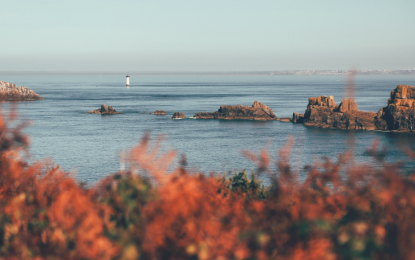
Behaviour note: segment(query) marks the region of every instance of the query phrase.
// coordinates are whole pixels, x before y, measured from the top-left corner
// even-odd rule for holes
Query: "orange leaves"
[[[169,151],[158,158],[162,137],[160,136],[158,137],[152,149],[150,147],[150,136],[147,132],[136,147],[131,150],[130,163],[131,171],[134,173],[138,173],[135,171],[139,170],[143,173],[147,174],[152,177],[160,184],[167,182],[166,177],[167,170],[170,166],[176,157],[176,153],[173,151]]]
[[[161,137],[151,144],[148,133],[130,153],[128,170],[108,176],[91,188],[80,185],[66,173],[46,162],[27,164],[25,146],[28,140],[20,132],[20,128],[10,129],[0,116],[0,255],[10,259],[274,259],[287,260],[296,259],[307,260],[328,259],[413,259],[415,252],[415,184],[413,175],[408,177],[401,174],[398,165],[384,164],[383,151],[379,152],[375,142],[371,152],[382,165],[376,168],[354,164],[350,154],[341,155],[337,161],[325,159],[306,168],[307,174],[305,181],[300,181],[298,172],[293,171],[289,162],[293,139],[289,140],[285,148],[280,151],[274,173],[271,160],[266,148],[258,154],[244,151],[245,156],[256,164],[258,173],[264,172],[271,177],[271,186],[262,187],[253,174],[250,180],[244,170],[229,178],[220,179],[186,171],[184,158],[181,167],[174,169],[170,167],[175,158],[175,151],[169,151],[161,155]],[[160,185],[151,186],[153,179]]]
[[[256,164],[258,171],[258,173],[266,172],[267,173],[269,169],[270,159],[267,151],[265,150],[261,150],[259,156],[257,156],[253,153],[249,151],[245,150],[242,151],[242,152],[244,156]]]
[[[57,258],[74,259],[84,258],[93,259],[110,259],[114,252],[113,246],[104,234],[104,228],[95,203],[92,201],[88,191],[83,190],[73,179],[67,178],[67,174],[62,172],[57,168],[50,168],[40,162],[29,165],[26,160],[28,138],[21,133],[22,124],[13,129],[9,129],[7,123],[0,116],[0,131],[1,135],[0,148],[0,230],[4,230],[4,235],[0,239],[0,255],[5,255],[9,258],[30,259],[43,259],[50,255]]]
[[[77,245],[77,250],[80,256],[92,259],[110,259],[113,252],[112,245],[108,239],[103,234],[103,223],[98,213],[98,210],[87,194],[71,179],[64,179],[59,185],[59,192],[48,211],[48,219],[59,229],[53,233],[58,236],[60,240],[67,242],[73,241]],[[69,240],[65,241],[66,236]]]
[[[284,259],[303,260],[305,259],[310,260],[335,260],[339,258],[333,253],[333,246],[330,240],[324,238],[322,239],[311,239],[305,246],[298,244],[295,250],[293,255]]]
[[[220,256],[228,256],[232,255],[231,250],[236,242],[242,225],[247,222],[242,210],[242,203],[241,199],[235,199],[234,194],[224,197],[222,193],[217,192],[221,188],[219,182],[212,178],[207,178],[202,175],[175,174],[171,177],[169,182],[159,188],[159,199],[148,204],[145,213],[147,217],[146,234],[143,249],[154,254],[176,254],[180,255],[184,254],[197,255],[201,258],[210,259]]]

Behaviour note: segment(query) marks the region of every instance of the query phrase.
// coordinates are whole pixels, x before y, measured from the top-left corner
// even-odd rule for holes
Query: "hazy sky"
[[[283,0],[258,0],[254,1],[234,0],[207,1],[187,0],[135,0],[131,1],[79,0],[0,0],[0,71],[37,71],[41,70],[56,71],[121,71],[129,72],[144,71],[243,71],[309,69],[348,69],[354,67],[358,69],[415,69],[415,0],[321,0]]]

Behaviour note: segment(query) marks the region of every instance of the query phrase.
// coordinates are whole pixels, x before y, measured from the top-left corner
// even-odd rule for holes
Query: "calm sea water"
[[[333,95],[337,104],[344,98],[346,77],[342,76],[131,76],[131,88],[125,88],[125,76],[90,76],[0,75],[0,80],[12,82],[19,86],[25,85],[44,97],[43,101],[18,103],[18,108],[21,118],[31,120],[33,125],[25,130],[31,137],[31,161],[50,157],[66,171],[76,171],[78,179],[91,183],[111,173],[120,169],[120,152],[129,149],[137,143],[146,131],[150,131],[153,139],[160,134],[166,134],[163,150],[174,149],[180,154],[185,153],[190,168],[206,172],[224,172],[239,170],[245,168],[250,170],[256,167],[241,155],[241,150],[246,149],[256,152],[268,146],[274,158],[277,151],[283,147],[290,135],[296,140],[293,150],[292,162],[304,166],[323,156],[336,159],[338,154],[346,151],[348,138],[356,138],[356,158],[358,162],[371,163],[372,159],[364,152],[375,139],[379,139],[381,145],[388,148],[388,160],[392,162],[407,159],[398,147],[405,145],[415,149],[415,135],[384,132],[350,131],[313,128],[297,124],[278,122],[207,120],[186,119],[182,120],[171,120],[171,115],[179,110],[189,117],[201,111],[214,112],[222,105],[251,105],[256,99],[272,108],[278,117],[292,116],[292,112],[304,112],[310,96]],[[356,76],[356,101],[360,110],[377,112],[379,108],[385,106],[390,92],[399,84],[415,85],[415,76]],[[94,115],[85,112],[99,108],[101,104],[106,104],[125,114],[108,116]],[[147,113],[165,109],[167,116],[155,116]],[[3,112],[9,109],[9,103],[2,103]],[[415,164],[408,163],[406,169],[412,168]]]

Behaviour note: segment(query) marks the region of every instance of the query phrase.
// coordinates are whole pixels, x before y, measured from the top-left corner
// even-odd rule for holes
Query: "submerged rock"
[[[100,108],[95,110],[89,111],[86,113],[95,114],[107,115],[118,114],[122,114],[121,112],[117,112],[112,106],[109,106],[105,104],[104,104],[100,106],[102,107]]]
[[[235,106],[227,105],[221,106],[217,111],[212,113],[208,112],[201,112],[194,115],[195,118],[200,119],[214,119],[237,120],[278,120],[271,108],[257,101],[254,101],[252,106],[245,106],[239,105]]]
[[[16,85],[9,82],[0,81],[0,101],[27,101],[42,100],[44,99],[32,90],[24,86],[22,87],[16,87]]]
[[[172,117],[172,119],[179,119],[186,118],[186,117],[183,112],[175,112]]]

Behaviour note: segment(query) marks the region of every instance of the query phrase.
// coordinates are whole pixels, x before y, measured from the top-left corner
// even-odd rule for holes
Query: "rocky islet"
[[[105,104],[104,104],[100,106],[102,107],[100,108],[95,110],[89,111],[86,113],[93,114],[109,115],[118,114],[122,114],[121,112],[117,112],[112,106],[109,106]]]
[[[254,101],[252,106],[245,106],[239,105],[235,106],[227,105],[220,106],[217,112],[201,112],[194,115],[193,117],[197,119],[213,119],[236,120],[276,120],[278,119],[271,108],[257,101]]]
[[[398,85],[391,93],[388,102],[387,106],[380,109],[377,114],[377,120],[376,125],[378,129],[385,130],[400,132],[413,132],[415,125],[415,87],[406,85]]]
[[[171,119],[182,119],[186,118],[186,117],[183,112],[175,112],[172,117]]]
[[[376,131],[383,131],[404,132],[413,133],[415,126],[415,87],[407,85],[398,85],[391,93],[386,107],[381,108],[377,113],[373,112],[359,111],[356,103],[353,98],[344,98],[339,105],[335,105],[335,101],[333,96],[310,97],[304,114],[294,112],[292,118],[278,118],[270,107],[255,100],[251,106],[233,105],[223,105],[215,112],[199,112],[193,116],[197,119],[213,119],[236,120],[276,120],[285,122],[302,123],[307,126],[330,128],[345,129],[350,130],[354,129]],[[43,100],[42,97],[32,90],[25,87],[16,87],[16,85],[10,82],[0,81],[0,101],[26,101]],[[86,112],[92,114],[99,114],[103,115],[122,114],[118,112],[111,106],[103,104],[101,108]],[[175,112],[171,119],[179,119],[186,118],[182,112]],[[162,110],[155,110],[154,115],[166,115],[166,112]]]
[[[412,133],[415,127],[415,87],[406,85],[399,85],[391,92],[387,106],[383,107],[377,112],[367,112],[358,110],[357,105],[353,98],[344,98],[340,104],[336,106],[333,96],[322,96],[309,98],[309,102],[304,114],[293,113],[292,123],[302,123],[307,126],[312,126],[326,128],[331,128],[346,129],[350,130],[354,129],[376,131],[382,131],[405,132]]]
[[[154,113],[154,115],[166,115],[166,112],[163,110],[156,110]]]
[[[375,122],[377,113],[373,112],[366,112],[358,110],[356,102],[351,98],[344,98],[340,104],[336,106],[333,96],[322,96],[315,98],[309,98],[309,102],[306,110],[304,114],[293,113],[292,123],[302,123],[307,126],[312,126],[326,128],[350,129],[371,130],[376,130]]]
[[[24,86],[22,87],[16,87],[16,85],[10,82],[8,82],[0,81],[0,101],[28,101],[43,100],[43,98],[35,92],[32,90]]]
[[[281,117],[277,118],[272,110],[267,106],[257,101],[255,101],[251,107],[239,105],[235,106],[226,105],[220,106],[217,112],[201,112],[194,115],[195,119],[213,119],[236,120],[276,120],[284,122],[302,123],[307,126],[353,130],[383,131],[402,132],[412,133],[415,129],[415,87],[406,85],[398,85],[391,93],[387,106],[382,108],[377,112],[359,111],[357,104],[353,98],[345,98],[337,106],[333,96],[310,97],[305,113],[298,113],[294,112],[292,118]]]
[[[353,98],[345,98],[337,106],[333,96],[310,97],[306,110],[303,114],[294,112],[292,118],[284,117],[278,118],[270,107],[255,100],[251,106],[233,105],[223,105],[215,112],[199,112],[192,117],[198,119],[248,120],[261,120],[265,121],[274,120],[285,122],[301,123],[307,126],[353,130],[383,131],[404,132],[412,133],[415,127],[415,86],[399,85],[391,92],[391,97],[388,101],[387,106],[382,108],[377,112],[359,111],[357,104]],[[102,114],[121,114],[110,106],[102,105],[100,109],[90,111],[87,113]],[[181,119],[186,118],[183,112],[175,112],[171,119]],[[166,112],[162,110],[155,110],[154,115],[166,115]]]

